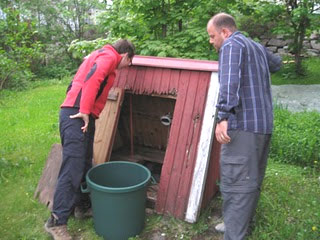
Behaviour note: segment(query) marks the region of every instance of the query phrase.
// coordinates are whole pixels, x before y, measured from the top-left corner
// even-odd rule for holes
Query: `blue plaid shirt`
[[[217,105],[218,111],[218,119],[228,119],[228,130],[237,129],[255,133],[268,134],[272,134],[273,124],[273,114],[271,90],[270,76],[270,72],[274,72],[279,70],[281,66],[281,58],[271,53],[264,47],[260,44],[253,41],[237,31],[232,34],[229,38],[225,40],[219,52],[219,77],[220,85],[219,100]]]

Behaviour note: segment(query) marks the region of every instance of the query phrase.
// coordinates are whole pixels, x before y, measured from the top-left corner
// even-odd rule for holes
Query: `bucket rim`
[[[141,164],[136,163],[128,161],[110,161],[95,166],[93,167],[87,172],[86,177],[86,181],[89,188],[93,188],[100,191],[113,193],[115,192],[120,193],[124,193],[134,191],[143,187],[148,184],[151,178],[151,174],[150,170]],[[97,184],[92,181],[89,177],[90,172],[92,171],[96,168],[100,167],[104,165],[110,165],[113,164],[127,164],[134,165],[138,167],[142,168],[146,171],[147,175],[146,179],[140,183],[131,186],[125,187],[108,187]]]

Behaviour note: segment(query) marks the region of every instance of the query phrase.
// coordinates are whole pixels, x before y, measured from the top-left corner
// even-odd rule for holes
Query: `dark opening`
[[[147,207],[153,208],[157,199],[158,185],[160,181],[161,172],[169,137],[174,109],[176,100],[173,98],[166,96],[158,96],[138,95],[130,93],[125,93],[124,100],[121,109],[118,126],[111,155],[111,161],[130,161],[142,164],[148,168],[151,172],[153,177],[157,183],[152,185],[148,188],[148,196]]]

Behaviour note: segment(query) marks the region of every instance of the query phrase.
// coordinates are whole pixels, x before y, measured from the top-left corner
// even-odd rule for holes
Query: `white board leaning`
[[[194,172],[191,186],[188,204],[185,219],[186,222],[192,223],[196,222],[199,214],[204,191],[206,180],[207,172],[209,164],[211,152],[212,144],[214,137],[214,133],[216,121],[216,105],[218,100],[219,90],[218,72],[212,72],[209,86],[205,109],[204,116],[198,148]]]

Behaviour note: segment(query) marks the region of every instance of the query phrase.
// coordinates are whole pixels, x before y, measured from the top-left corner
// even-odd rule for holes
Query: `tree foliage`
[[[0,2],[0,14],[2,9],[9,8],[13,8],[19,11],[20,16],[33,22],[34,23],[34,27],[37,31],[37,40],[43,44],[42,52],[43,54],[43,60],[37,69],[33,69],[35,74],[40,77],[60,77],[76,67],[77,67],[78,63],[67,50],[71,42],[75,39],[85,40],[94,39],[98,36],[98,28],[95,22],[94,16],[96,11],[104,8],[105,5],[98,0],[52,0],[48,1],[36,0],[5,0]],[[3,21],[7,17],[3,14]]]
[[[42,44],[37,39],[37,33],[34,22],[29,19],[23,19],[19,11],[13,8],[8,8],[3,11],[6,17],[4,19],[0,19],[0,35],[2,36],[0,39],[0,91],[4,86],[18,87],[16,88],[23,87],[25,83],[33,77],[33,71],[41,56],[41,50]]]
[[[250,25],[243,24],[242,28],[248,31],[257,38],[261,34],[265,34],[269,33],[274,34],[282,34],[290,43],[289,47],[294,56],[296,73],[299,75],[305,74],[302,63],[303,57],[303,42],[307,36],[310,36],[312,32],[319,30],[320,22],[320,0],[287,0],[259,1],[247,0],[238,3],[240,13],[242,14],[242,23],[252,24]],[[243,19],[247,19],[246,23]]]
[[[281,29],[286,33],[288,37],[293,39],[293,43],[291,46],[295,57],[296,69],[297,74],[303,74],[304,70],[302,67],[302,58],[301,56],[303,47],[303,43],[306,35],[310,35],[313,30],[319,30],[320,22],[320,18],[319,14],[315,14],[316,11],[320,10],[320,0],[282,0],[286,11],[286,15],[289,20],[289,24],[284,25],[280,25]]]
[[[163,0],[159,1],[145,0],[115,0],[100,17],[100,24],[107,34],[107,38],[128,38],[134,40],[138,53],[144,55],[150,55],[166,57],[177,57],[207,59],[217,59],[217,55],[213,53],[212,48],[209,43],[206,31],[206,25],[208,20],[213,14],[226,9],[230,10],[235,1],[219,1],[189,0],[185,1],[179,0]]]
[[[0,89],[5,86],[10,86],[9,82],[18,83],[20,78],[28,82],[34,75],[42,77],[59,77],[65,75],[70,69],[75,69],[85,56],[95,49],[107,43],[111,43],[120,38],[128,38],[136,44],[137,54],[146,55],[217,60],[217,55],[208,41],[206,25],[211,16],[219,12],[231,13],[236,18],[241,30],[257,40],[262,35],[267,33],[282,34],[293,41],[290,48],[295,57],[297,73],[302,73],[302,44],[305,37],[310,35],[312,31],[317,29],[320,24],[319,15],[320,0],[210,0],[161,0],[157,1],[151,0],[52,0],[48,1],[36,0],[1,0],[0,5],[0,32],[2,37],[0,41],[1,68],[0,73],[1,80]]]

